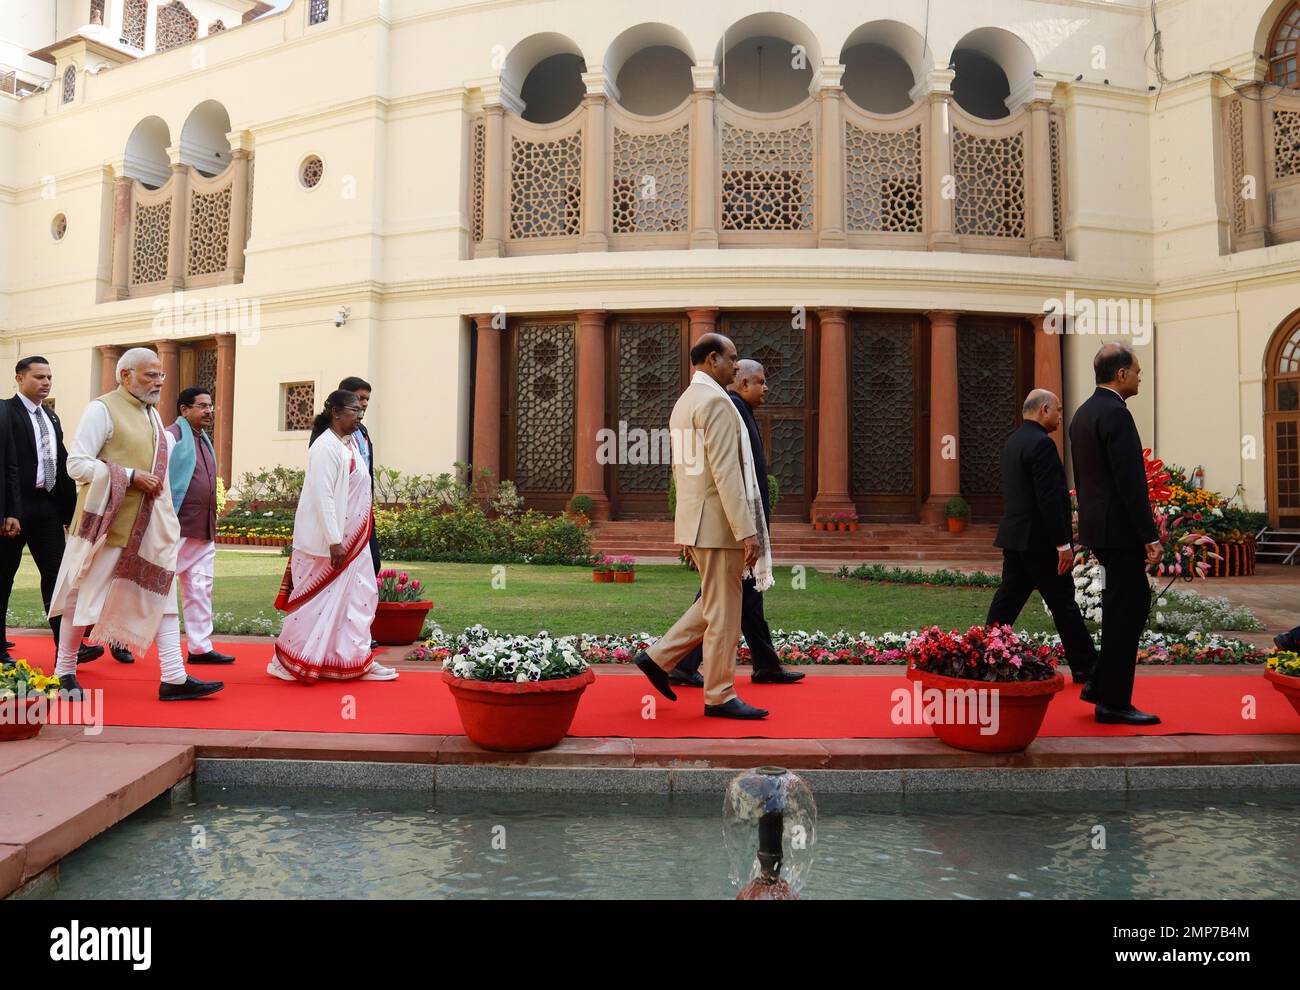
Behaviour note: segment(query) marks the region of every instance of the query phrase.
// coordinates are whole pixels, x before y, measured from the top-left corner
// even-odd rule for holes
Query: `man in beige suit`
[[[740,632],[743,573],[753,569],[757,580],[770,582],[770,556],[766,554],[766,530],[757,496],[746,482],[747,433],[725,390],[734,378],[737,354],[733,341],[712,332],[701,337],[689,352],[694,372],[690,385],[677,401],[670,418],[676,493],[675,540],[693,556],[701,576],[701,595],[666,634],[634,661],[663,696],[676,701],[667,673],[697,644],[703,643],[705,716],[745,719],[761,719],[769,713],[744,703],[734,689],[735,658]],[[764,578],[756,573],[766,560]],[[757,521],[753,503],[758,501]]]

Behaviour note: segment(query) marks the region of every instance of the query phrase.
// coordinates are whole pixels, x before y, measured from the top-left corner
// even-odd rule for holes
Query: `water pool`
[[[733,898],[721,833],[721,799],[633,796],[361,791],[195,784],[191,802],[155,802],[63,859],[51,898]],[[991,794],[826,796],[820,799],[815,861],[803,896],[810,898],[1286,898],[1300,889],[1300,801],[1287,790],[1189,791],[1131,793]]]

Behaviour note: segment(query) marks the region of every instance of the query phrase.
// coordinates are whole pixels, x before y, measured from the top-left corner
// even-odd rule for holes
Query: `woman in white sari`
[[[355,393],[339,389],[329,395],[318,421],[329,426],[310,447],[308,465],[295,520],[292,552],[275,606],[287,613],[267,671],[276,678],[307,683],[323,680],[394,680],[398,672],[372,661],[371,626],[377,608],[378,590],[368,549],[373,522],[369,474],[354,445],[352,436],[360,421],[360,405]]]

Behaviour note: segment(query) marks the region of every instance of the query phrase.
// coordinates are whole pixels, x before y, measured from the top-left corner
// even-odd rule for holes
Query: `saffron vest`
[[[106,406],[112,419],[113,434],[99,451],[99,459],[126,468],[149,473],[153,471],[156,440],[151,418],[145,415],[145,405],[120,386],[117,390],[94,399]],[[140,509],[144,494],[141,490],[128,486],[121,505],[110,527],[106,541],[109,546],[122,547],[126,545]],[[89,485],[79,483],[75,512],[69,532],[77,533]]]

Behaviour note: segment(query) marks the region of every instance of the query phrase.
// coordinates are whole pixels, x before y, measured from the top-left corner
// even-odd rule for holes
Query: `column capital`
[[[712,62],[708,61],[691,66],[691,73],[693,88],[697,93],[703,91],[711,93],[718,89],[718,69]]]
[[[178,342],[174,339],[160,339],[154,341],[153,345],[160,356],[164,354],[174,354],[178,352],[179,346]]]
[[[478,86],[482,93],[485,112],[499,113],[508,110],[521,117],[526,106],[519,93],[505,81],[497,77]]]
[[[839,96],[843,92],[843,78],[846,68],[837,58],[825,58],[820,66],[816,70],[812,87],[813,91],[823,94]]]
[[[930,311],[926,314],[932,327],[939,326],[955,328],[957,324],[960,314],[955,311]]]
[[[846,323],[849,311],[847,308],[830,307],[832,308],[818,308],[816,311],[820,322],[825,323],[831,322],[840,323]]]
[[[594,324],[605,325],[608,314],[607,310],[599,309],[593,310],[581,310],[577,311],[577,321],[580,326],[589,326]]]
[[[592,71],[582,73],[581,78],[585,88],[584,99],[589,101],[598,99],[617,101],[620,97],[620,93],[614,81],[606,76],[602,67]]]
[[[241,151],[245,158],[252,150],[252,136],[250,132],[241,128],[229,132],[226,137],[231,149],[232,157],[240,157]]]
[[[951,98],[952,93],[952,83],[955,78],[955,71],[947,68],[933,68],[909,91],[909,95],[913,102],[923,98],[931,100]]]
[[[233,351],[236,343],[236,334],[232,333],[215,334],[215,340],[219,350],[229,350]]]
[[[504,331],[506,328],[506,317],[504,313],[482,313],[471,316],[475,323],[475,328],[480,331],[491,330],[499,330]],[[498,316],[500,317],[502,325],[498,327],[494,325]]]
[[[1004,101],[1007,109],[1013,111],[1024,103],[1033,107],[1037,104],[1043,103],[1051,104],[1057,81],[1049,78],[1032,76],[1015,89]]]

